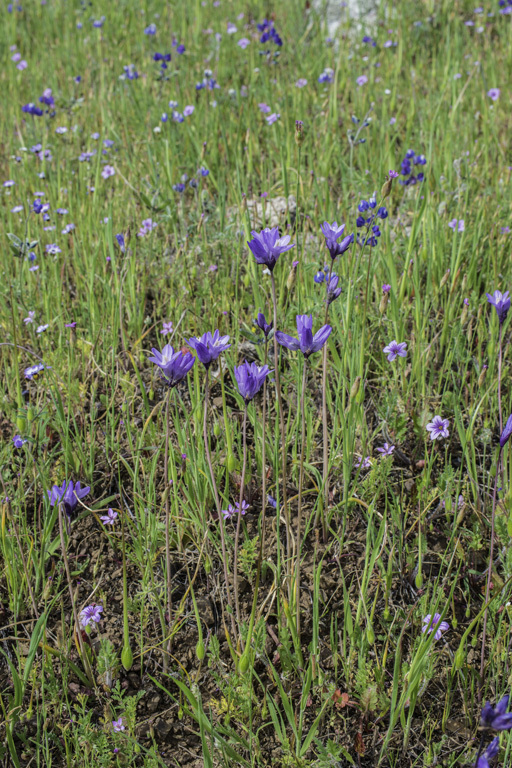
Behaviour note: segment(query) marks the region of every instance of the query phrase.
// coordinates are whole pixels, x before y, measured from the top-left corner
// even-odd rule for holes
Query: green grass
[[[1,181],[16,182],[1,189],[1,384],[0,757],[6,765],[105,767],[121,765],[290,766],[463,766],[476,761],[480,707],[510,690],[511,454],[505,447],[499,483],[490,601],[485,602],[494,485],[498,459],[498,320],[484,293],[511,287],[509,101],[512,54],[511,18],[487,1],[479,15],[470,2],[382,3],[371,28],[343,16],[335,41],[327,42],[323,18],[298,3],[148,1],[141,7],[127,0],[104,7],[25,0],[22,11],[2,9]],[[251,506],[239,530],[240,623],[230,613],[215,495],[203,441],[205,370],[198,362],[170,397],[167,427],[164,386],[149,358],[151,347],[185,347],[189,338],[218,328],[233,345],[210,370],[212,388],[207,410],[210,451],[222,510],[240,499],[243,406],[233,371],[244,359],[263,363],[266,347],[253,319],[260,310],[272,318],[271,281],[245,244],[268,221],[272,198],[295,196],[296,215],[283,212],[278,225],[296,244],[275,267],[279,330],[294,334],[297,313],[313,314],[314,331],[325,322],[325,288],[313,279],[330,259],[319,225],[335,219],[355,232],[358,203],[374,193],[389,211],[376,247],[354,245],[334,263],[344,292],[329,308],[328,381],[329,482],[327,508],[323,476],[322,353],[311,355],[306,373],[305,420],[299,416],[303,359],[284,350],[280,360],[287,471],[287,515],[283,502],[281,436],[273,373],[268,380],[265,425],[260,394],[248,407],[245,498]],[[101,602],[103,619],[78,641],[59,533],[58,508],[50,506],[47,491],[69,479],[92,487],[65,537],[75,608]],[[381,186],[411,148],[426,157],[424,182],[406,188],[396,181],[383,203]],[[511,410],[508,320],[503,327],[502,409],[504,421]],[[35,117],[21,111],[47,88],[52,88],[56,115]],[[437,612],[451,625],[439,641],[421,632],[423,616]],[[448,440],[431,442],[425,428],[436,413],[450,420]],[[225,524],[225,549],[232,596],[236,518]],[[272,18],[284,45],[260,44],[256,25]],[[169,504],[172,616],[168,614],[165,506]],[[382,350],[392,339],[408,342],[407,357],[389,363]],[[303,460],[300,552],[295,547],[301,456]],[[48,222],[31,210],[37,191],[50,206]],[[180,123],[173,121],[170,100],[195,109]],[[42,361],[46,368],[36,380],[26,381],[23,369]],[[263,473],[267,492],[279,502],[262,517]],[[221,88],[195,90],[209,68]],[[152,55],[173,52],[164,76]],[[120,513],[113,528],[98,520],[111,507]],[[488,611],[483,678],[480,663],[485,607]],[[510,747],[507,734],[501,737],[500,761],[506,766]],[[254,199],[263,205],[264,222],[250,219]],[[304,143],[296,143],[295,120],[304,120]],[[333,68],[333,84],[317,82],[325,67]],[[144,238],[137,235],[146,218],[157,224]],[[269,126],[261,102],[281,117]],[[379,457],[384,442],[396,445],[392,457]],[[163,452],[169,435],[169,461],[167,486]],[[17,70],[12,45],[29,66]],[[452,219],[465,220],[463,233],[447,226]],[[132,63],[140,78],[120,78]],[[159,334],[168,320],[175,326],[171,337]],[[106,162],[116,170],[109,179],[100,175]],[[365,32],[377,40],[377,47],[360,42]],[[300,557],[299,606],[294,579]],[[121,717],[125,730],[115,733],[111,723]],[[486,93],[493,87],[502,89],[495,102]],[[187,173],[183,194],[173,189]],[[176,54],[172,36],[187,49]],[[392,286],[386,304],[381,285]],[[15,433],[27,441],[14,448]],[[154,21],[156,36],[143,32]]]

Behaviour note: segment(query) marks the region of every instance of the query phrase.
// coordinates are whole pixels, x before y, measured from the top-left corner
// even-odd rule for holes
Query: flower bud
[[[375,643],[375,634],[373,628],[371,624],[369,624],[366,630],[366,637],[369,644],[372,645]]]
[[[448,269],[443,276],[440,283],[440,288],[443,288],[447,282],[449,278],[450,274],[450,269]]]
[[[350,393],[350,400],[354,399],[357,395],[360,387],[361,380],[361,376],[357,376],[351,388]]]
[[[298,261],[294,261],[292,264],[292,267],[288,276],[286,286],[289,292],[291,293],[296,283],[296,275],[297,271]]]
[[[196,646],[196,655],[199,661],[203,660],[205,655],[205,651],[204,642],[201,640],[199,640]]]
[[[383,293],[383,294],[380,301],[379,308],[379,312],[382,316],[386,311],[389,298],[389,294],[387,293]]]
[[[122,664],[125,671],[129,671],[133,664],[133,653],[129,645],[125,645],[122,651],[121,658]]]
[[[237,462],[235,456],[232,452],[227,455],[226,464],[227,468],[229,472],[233,472],[235,470]]]
[[[245,652],[242,656],[239,663],[239,669],[242,674],[246,673],[249,667],[249,657],[247,652]]]
[[[214,425],[213,431],[215,437],[219,437],[221,432],[220,425],[217,421],[216,421]]]
[[[300,120],[296,120],[295,125],[295,138],[296,144],[300,147],[305,139],[303,127],[304,129],[304,123]]]
[[[463,647],[459,646],[459,647],[455,653],[454,658],[454,666],[457,671],[462,668],[464,664],[465,658],[465,653]]]

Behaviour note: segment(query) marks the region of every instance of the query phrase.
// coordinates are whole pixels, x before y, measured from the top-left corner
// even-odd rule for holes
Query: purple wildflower
[[[93,603],[82,610],[80,614],[80,620],[82,627],[86,627],[90,622],[99,623],[101,619],[101,614],[103,611],[103,605],[98,605]]]
[[[499,98],[500,94],[500,89],[496,88],[491,88],[487,93],[487,94],[491,100],[495,101]]]
[[[498,317],[500,325],[504,323],[511,305],[511,301],[509,297],[509,293],[507,290],[503,295],[500,291],[496,290],[493,295],[486,294],[489,303],[495,307]]]
[[[354,239],[354,235],[351,234],[344,237],[341,242],[338,242],[344,233],[345,225],[341,223],[340,227],[335,220],[332,225],[327,222],[324,222],[321,227],[322,232],[325,238],[325,244],[333,260],[339,255],[343,254],[350,246]]]
[[[111,508],[109,508],[107,514],[103,516],[100,516],[100,520],[102,521],[104,525],[114,525],[116,520],[118,516],[117,512]]]
[[[259,366],[255,363],[248,363],[245,361],[239,366],[234,368],[235,377],[237,382],[239,391],[246,402],[251,401],[261,388],[267,376],[270,372],[268,365]]]
[[[219,357],[219,355],[231,346],[229,343],[229,335],[221,336],[219,330],[215,330],[214,333],[208,332],[199,337],[189,338],[188,343],[196,350],[199,361],[207,367],[215,360]]]
[[[429,634],[435,631],[434,637],[437,641],[441,638],[442,632],[446,631],[450,629],[449,623],[445,621],[441,621],[441,616],[439,613],[435,613],[433,617],[429,614],[423,618],[423,622],[422,633],[426,632]]]
[[[264,334],[266,339],[267,339],[273,327],[273,323],[267,324],[265,317],[263,313],[259,312],[257,317],[255,321],[256,325],[262,330]]]
[[[90,487],[86,487],[82,488],[80,482],[64,481],[61,487],[54,485],[51,491],[47,491],[51,506],[54,506],[59,503],[63,504],[66,513],[70,518],[75,511],[78,505],[78,500],[84,498],[90,491]]]
[[[162,352],[152,347],[153,356],[147,359],[160,367],[167,382],[171,387],[176,386],[189,372],[195,362],[195,357],[189,352],[183,352],[179,350],[175,352],[173,347],[169,345],[165,345]]]
[[[253,230],[251,233],[253,239],[247,243],[255,258],[257,263],[265,264],[272,272],[280,255],[294,247],[294,244],[290,244],[291,237],[288,235],[280,237],[278,227],[271,228],[265,228],[259,233]]]
[[[293,351],[301,351],[305,358],[318,351],[323,347],[332,331],[331,325],[324,325],[313,337],[312,330],[312,325],[313,321],[311,315],[297,315],[296,320],[297,325],[298,339],[276,330],[276,336],[278,343]]]
[[[460,220],[454,219],[448,223],[448,226],[454,231],[462,232],[466,229],[465,228],[464,220]]]
[[[123,723],[122,717],[121,717],[116,721],[115,719],[112,723],[112,727],[115,733],[116,732],[121,732],[125,730],[125,727]]]
[[[499,737],[495,737],[489,745],[485,751],[478,759],[476,763],[475,768],[490,768],[490,763],[488,762],[498,755],[499,749]]]
[[[13,442],[14,446],[16,449],[20,449],[23,445],[23,444],[27,442],[27,439],[23,439],[21,436],[17,435],[16,434],[13,438]]]
[[[512,413],[509,417],[500,437],[500,447],[503,448],[509,440],[512,434]]]
[[[427,424],[426,429],[430,434],[431,440],[434,440],[449,437],[449,419],[444,419],[440,416],[436,415],[431,422]]]
[[[380,453],[383,457],[386,456],[391,456],[393,453],[395,449],[395,445],[389,445],[386,441],[383,446],[379,448],[376,449],[378,453]]]
[[[172,321],[168,321],[170,322],[163,322],[163,328],[160,332],[160,334],[165,335],[171,334],[173,331],[173,325]]]
[[[242,516],[245,515],[249,508],[248,504],[244,499],[242,502],[241,511],[240,508],[240,503],[237,501],[234,506],[230,503],[227,510],[221,510],[225,520],[231,519],[235,513],[240,511],[241,513]]]
[[[507,711],[509,700],[509,696],[505,694],[494,709],[488,701],[482,710],[480,723],[482,728],[491,729],[499,731],[503,731],[512,729],[512,713],[507,713]]]
[[[387,356],[388,361],[394,361],[397,356],[402,357],[406,357],[407,353],[407,342],[402,342],[398,343],[396,340],[392,340],[383,350],[383,351]]]

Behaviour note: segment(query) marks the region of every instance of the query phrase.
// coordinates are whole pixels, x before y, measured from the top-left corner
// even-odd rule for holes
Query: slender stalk
[[[72,587],[71,574],[67,557],[64,533],[63,516],[62,504],[58,504],[59,533],[60,537],[61,549],[72,607],[72,611],[75,629],[77,634],[79,645],[86,675],[95,690],[96,686],[83,640],[81,632],[79,619]]]
[[[133,653],[130,644],[128,613],[128,584],[127,575],[126,552],[125,525],[124,511],[121,515],[122,560],[123,580],[123,647],[121,657],[122,663],[125,670],[129,671],[133,664]],[[164,667],[166,668],[167,663],[165,650],[163,660]],[[164,630],[164,643],[165,641],[165,628]]]
[[[235,536],[234,557],[233,573],[235,601],[236,616],[239,627],[240,625],[240,616],[238,590],[238,574],[237,570],[238,564],[238,555],[239,539],[244,491],[245,476],[246,468],[247,452],[246,433],[247,419],[248,403],[245,401],[243,424],[243,432],[242,436],[243,446],[243,458],[241,480],[239,506]]]
[[[323,446],[323,486],[324,498],[323,505],[321,509],[322,517],[322,525],[324,544],[327,539],[327,526],[329,495],[328,479],[329,459],[329,440],[327,418],[327,344],[325,344],[322,351],[322,408]],[[327,285],[328,287],[331,279],[334,261],[331,259]],[[324,321],[324,325],[327,324],[329,305],[326,300],[326,305]],[[317,510],[315,522],[315,528],[318,524],[318,519],[320,510]]]
[[[272,284],[273,312],[274,335],[273,339],[276,389],[279,412],[281,439],[282,463],[282,477],[283,513],[286,524],[286,535],[287,557],[290,558],[290,551],[291,547],[290,540],[290,531],[287,496],[287,464],[286,441],[284,417],[280,381],[278,347],[276,335],[277,327],[277,306],[275,280],[273,271],[271,276]]]
[[[26,428],[26,420],[22,417],[23,403],[23,399],[21,389],[21,385],[19,365],[17,336],[14,312],[14,303],[12,287],[10,285],[11,312],[14,344],[13,347],[14,352],[17,398],[18,411],[16,418],[16,424],[22,435]]]
[[[300,635],[300,604],[299,600],[300,596],[300,548],[302,500],[303,474],[305,438],[305,396],[307,365],[307,358],[304,359],[301,394],[300,397],[300,410],[302,427],[301,430],[301,448],[299,470],[299,482],[298,503],[297,520],[296,543],[296,578],[295,582],[296,616],[296,625],[297,635]]]
[[[497,464],[493,493],[492,509],[490,546],[489,563],[487,578],[485,598],[486,607],[484,612],[480,671],[480,695],[483,682],[485,655],[485,647],[489,597],[492,572],[494,545],[495,519],[498,480],[502,453],[502,448],[500,447]]]
[[[166,585],[168,624],[170,626],[172,622],[172,599],[171,576],[170,547],[170,497],[169,470],[169,452],[170,430],[169,410],[170,392],[170,387],[166,396],[165,420],[166,424],[165,454],[164,458],[165,494],[165,546],[166,568]],[[172,643],[171,636],[169,636],[167,647],[163,646],[163,661],[164,673],[166,673],[168,668],[168,661]]]
[[[474,764],[474,768],[477,768],[479,759],[481,755],[483,748],[485,736],[485,732],[483,732],[481,736],[477,754],[476,759]]]
[[[233,636],[236,636],[236,629],[231,596],[229,573],[225,541],[224,523],[218,491],[212,464],[208,436],[208,426],[207,417],[210,385],[209,384],[209,369],[207,366],[206,370],[205,391],[204,408],[203,431],[205,450],[211,480],[213,489],[220,530],[225,583],[226,583],[227,602],[231,612],[231,619]]]
[[[265,522],[267,500],[266,487],[266,401],[266,377],[263,384],[263,398],[262,421],[262,505],[260,543],[260,553],[258,569],[261,569],[261,563],[264,550]],[[268,351],[268,339],[265,337],[264,365],[267,365]]]
[[[503,430],[502,406],[501,393],[502,364],[502,325],[500,321],[499,328],[499,346],[498,369],[498,396],[499,416],[500,436]]]

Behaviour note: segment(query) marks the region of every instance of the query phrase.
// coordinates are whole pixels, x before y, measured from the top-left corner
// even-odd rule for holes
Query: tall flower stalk
[[[188,340],[190,345],[196,350],[199,361],[205,366],[206,371],[203,422],[203,436],[206,455],[220,529],[222,554],[228,606],[230,609],[233,638],[236,634],[236,628],[231,595],[228,563],[225,539],[224,522],[218,490],[210,452],[208,432],[208,407],[210,392],[209,370],[211,363],[217,359],[221,353],[230,348],[229,336],[221,336],[217,329],[213,334],[208,332],[199,337],[194,337]]]
[[[235,369],[235,376],[240,394],[244,399],[244,410],[242,439],[243,447],[243,456],[240,492],[235,539],[234,562],[234,572],[235,604],[237,620],[240,627],[240,616],[238,592],[238,553],[241,518],[244,511],[244,491],[247,456],[247,439],[246,441],[248,407],[249,402],[253,399],[264,383],[270,371],[267,365],[260,367],[253,363],[249,364],[245,362]]]
[[[286,526],[286,541],[288,559],[291,553],[290,522],[288,510],[287,489],[287,462],[286,439],[283,405],[280,380],[278,350],[276,335],[277,321],[277,300],[274,269],[280,255],[294,247],[289,236],[280,237],[278,227],[270,229],[266,228],[259,233],[252,231],[253,239],[247,243],[258,264],[264,265],[271,271],[274,338],[273,342],[274,352],[275,376],[276,392],[278,405],[281,443],[281,463],[283,510]]]
[[[304,366],[301,391],[301,402],[300,406],[302,422],[301,452],[299,474],[299,488],[297,517],[295,587],[296,615],[296,625],[297,633],[300,633],[300,544],[302,508],[303,462],[305,438],[305,421],[304,400],[306,380],[306,367],[310,355],[320,350],[326,343],[332,331],[332,326],[325,324],[313,337],[312,328],[312,315],[297,315],[296,320],[298,337],[296,338],[282,332],[276,331],[275,337],[279,344],[292,351],[300,351],[304,357]]]
[[[174,351],[173,347],[166,344],[161,352],[153,347],[152,351],[153,355],[149,360],[159,367],[162,373],[163,380],[169,388],[166,394],[165,417],[166,430],[164,456],[164,470],[165,486],[164,490],[165,506],[165,547],[166,569],[166,591],[168,622],[169,628],[172,622],[172,593],[170,543],[170,491],[169,468],[170,425],[169,410],[170,394],[172,389],[187,376],[195,362],[195,358],[190,352]],[[165,641],[167,634],[165,630],[164,635],[163,662],[164,672],[167,672],[169,657],[171,652],[172,636],[170,632],[166,646]],[[123,564],[125,563],[124,554],[124,520],[123,523]],[[125,635],[125,645],[127,640]]]
[[[335,285],[336,295],[332,289],[333,268],[336,257],[346,252],[354,240],[354,234],[344,236],[340,243],[340,239],[344,234],[345,224],[339,226],[335,220],[331,226],[328,222],[324,222],[321,228],[325,238],[325,242],[331,258],[327,282],[327,295],[324,320],[324,324],[327,324],[329,307],[331,302],[340,295],[341,289],[337,289],[338,279],[336,275]],[[322,514],[322,523],[324,542],[327,537],[327,527],[329,496],[329,485],[328,481],[329,465],[329,442],[327,412],[327,345],[325,345],[322,354],[322,421],[323,433],[322,437],[323,447],[323,504],[318,509],[315,522],[317,525],[320,509]]]
[[[485,660],[485,648],[488,608],[494,551],[495,517],[497,497],[497,490],[500,471],[501,460],[503,449],[512,435],[512,413],[508,418],[504,429],[500,435],[500,447],[498,455],[493,492],[491,526],[491,535],[490,544],[489,563],[487,577],[485,599],[485,608],[483,624],[480,673],[480,679],[481,685],[483,684]]]

